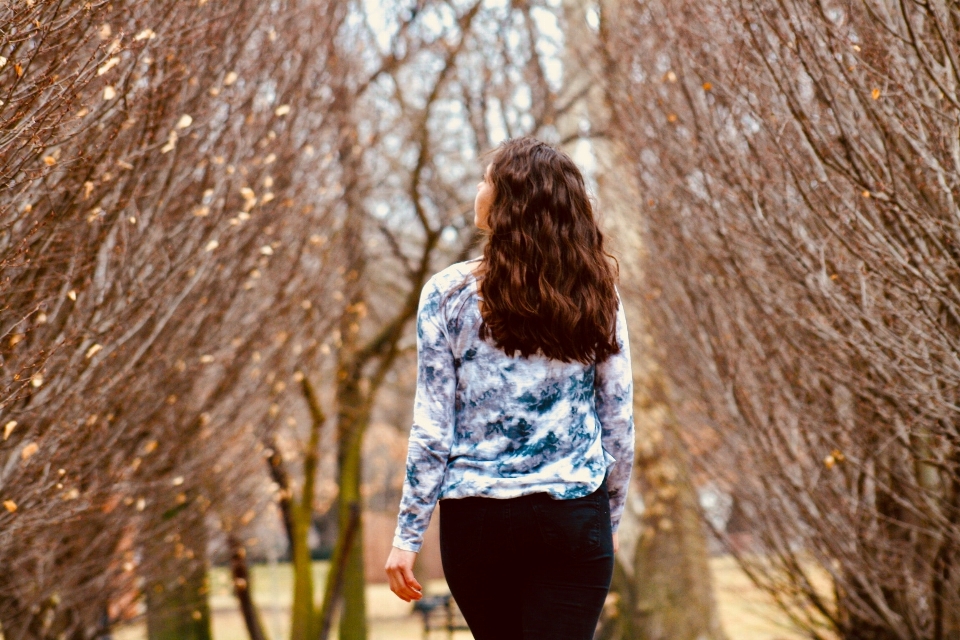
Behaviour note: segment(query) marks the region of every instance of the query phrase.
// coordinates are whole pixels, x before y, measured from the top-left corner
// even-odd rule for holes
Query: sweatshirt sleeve
[[[418,367],[412,425],[409,437],[405,478],[393,546],[401,549],[418,552],[438,499],[450,452],[454,433],[456,378],[453,354],[450,347],[440,305],[441,292],[431,279],[421,291],[417,316],[417,341]]]
[[[595,402],[597,414],[601,424],[603,449],[616,460],[607,470],[607,483],[610,500],[611,522],[614,533],[618,529],[626,500],[634,459],[633,381],[626,318],[620,296],[617,290],[618,306],[616,318],[616,338],[621,351],[596,366],[595,389]]]

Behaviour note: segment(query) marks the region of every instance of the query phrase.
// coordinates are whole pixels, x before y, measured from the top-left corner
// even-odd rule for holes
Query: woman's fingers
[[[419,599],[422,594],[423,589],[413,574],[412,567],[403,567],[402,571],[406,586],[416,591],[417,593],[417,599]]]
[[[403,569],[399,568],[388,572],[391,591],[395,593],[400,598],[408,602],[421,599],[422,595],[422,589],[414,578],[412,583],[408,582]]]
[[[407,602],[410,602],[412,598],[410,591],[405,585],[399,576],[390,576],[390,585],[391,591],[395,593],[398,597]]]

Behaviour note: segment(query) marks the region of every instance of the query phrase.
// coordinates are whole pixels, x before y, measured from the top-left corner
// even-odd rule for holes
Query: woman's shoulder
[[[444,293],[455,287],[464,283],[467,276],[472,275],[474,271],[480,264],[481,257],[477,257],[466,261],[459,262],[452,264],[433,275],[427,282],[427,286],[438,290],[439,292]]]

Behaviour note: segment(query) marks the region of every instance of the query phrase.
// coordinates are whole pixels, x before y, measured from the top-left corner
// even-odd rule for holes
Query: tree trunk
[[[339,154],[343,169],[343,180],[348,218],[344,226],[344,245],[353,249],[345,277],[349,303],[340,319],[341,346],[338,352],[337,406],[339,499],[338,503],[339,545],[346,550],[342,588],[342,608],[339,626],[339,640],[363,640],[367,638],[363,549],[362,499],[361,490],[362,475],[361,454],[363,437],[371,409],[371,388],[363,370],[366,360],[359,356],[359,329],[365,310],[364,274],[366,265],[364,229],[364,213],[359,186],[360,165],[362,158],[357,145],[358,133],[352,121],[348,121],[341,139]],[[355,536],[356,544],[346,544],[349,536]],[[324,609],[336,609],[324,603]]]
[[[162,562],[155,562],[154,566],[163,567],[165,573],[147,584],[147,630],[148,640],[212,640],[210,613],[208,598],[208,566],[206,552],[207,534],[202,515],[186,509],[178,515],[183,521],[178,538],[189,542],[195,546],[187,549],[178,539],[170,543],[161,540],[147,547],[146,552],[165,556]]]
[[[647,345],[643,323],[632,323],[634,373],[640,383],[636,391],[637,454],[632,491],[641,490],[645,509],[639,523],[625,522],[621,529],[621,549],[618,569],[611,588],[619,597],[619,620],[608,621],[603,630],[604,637],[637,640],[718,640],[723,637],[713,597],[705,533],[687,454],[680,435],[680,428],[672,413],[662,374],[640,345]],[[596,181],[606,222],[604,230],[622,269],[621,288],[628,298],[638,299],[645,266],[636,216],[637,193],[635,179],[623,161],[618,143],[598,138],[590,141],[597,162]],[[588,3],[583,0],[565,0],[564,13],[568,26],[568,84],[572,87],[589,86],[581,77],[593,78],[603,70],[588,68],[598,44],[595,32],[585,26]],[[558,123],[559,129],[573,136],[583,120],[590,121],[590,131],[607,131],[613,124],[602,86],[581,96],[581,105]],[[603,4],[604,19],[616,20],[614,3]],[[634,517],[628,508],[623,520]],[[661,420],[651,419],[654,415],[667,417]]]
[[[313,502],[317,469],[319,462],[319,446],[322,427],[326,419],[315,390],[305,375],[300,382],[311,413],[311,428],[307,448],[304,454],[304,485],[300,499],[292,503],[289,509],[292,551],[291,551],[294,573],[294,597],[291,621],[291,640],[315,640],[318,631],[314,595],[312,560],[308,542],[310,529],[313,521]]]
[[[293,522],[293,538],[292,561],[294,577],[294,594],[291,615],[291,640],[313,640],[315,634],[314,591],[312,564],[308,542],[309,529],[312,521],[309,507],[299,501],[292,510]]]
[[[350,550],[355,542],[361,520],[361,515],[358,508],[351,513],[351,518],[346,533],[340,537],[331,559],[323,605],[320,612],[318,627],[319,631],[318,640],[328,640],[334,614],[334,609],[342,596]]]
[[[246,558],[246,550],[241,541],[232,534],[228,540],[231,551],[231,570],[235,592],[250,640],[267,640],[259,614],[251,595],[252,587],[250,575]]]
[[[636,465],[637,485],[641,488],[644,502],[640,537],[635,550],[631,606],[621,609],[631,615],[634,640],[720,640],[723,636],[714,602],[704,523],[701,518],[697,493],[692,481],[690,466],[675,417],[669,409],[661,375],[656,373],[649,377],[651,404],[660,407],[666,417],[661,424],[652,426],[647,433],[638,432],[639,445]]]
[[[343,606],[339,624],[340,640],[366,640],[367,633],[366,620],[361,486],[362,474],[361,453],[363,436],[369,412],[369,407],[355,380],[341,386],[338,401],[341,426],[339,442],[339,487],[338,514],[340,537],[342,541],[337,542],[347,550],[342,583]],[[348,536],[353,538],[354,544],[346,544]]]
[[[636,461],[631,492],[641,490],[645,509],[639,523],[628,521],[634,516],[628,507],[621,529],[620,565],[611,589],[618,595],[621,621],[606,626],[606,636],[635,640],[720,640],[723,636],[713,596],[704,525],[686,451],[670,403],[663,376],[648,353],[648,332],[643,321],[631,323],[633,369],[638,383],[635,389]],[[607,241],[616,254],[621,272],[620,289],[627,301],[640,299],[645,268],[637,209],[640,198],[630,165],[623,162],[623,151],[617,140],[601,137],[589,138],[596,163],[595,174]],[[598,66],[597,49],[600,44],[596,31],[587,27],[586,15],[594,3],[583,0],[564,0],[564,14],[567,24],[567,85],[573,89],[594,85],[594,89],[581,94],[579,106],[557,125],[571,137],[588,120],[590,132],[608,132],[615,127],[603,85],[592,80],[605,71]],[[603,20],[616,21],[619,3],[602,2]],[[634,545],[634,534],[639,527],[639,537]]]

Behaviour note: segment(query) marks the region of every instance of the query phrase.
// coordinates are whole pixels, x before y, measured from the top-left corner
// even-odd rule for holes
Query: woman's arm
[[[420,298],[417,319],[418,372],[412,425],[409,438],[406,465],[406,474],[393,546],[402,550],[418,552],[438,499],[453,439],[456,378],[453,353],[450,348],[440,302],[442,294],[432,278],[423,288]]]
[[[608,471],[607,482],[610,499],[611,520],[613,531],[617,532],[624,507],[634,459],[633,380],[626,318],[620,296],[617,290],[618,307],[616,319],[616,338],[621,351],[596,366],[595,391],[596,410],[601,424],[603,449],[617,460]]]

